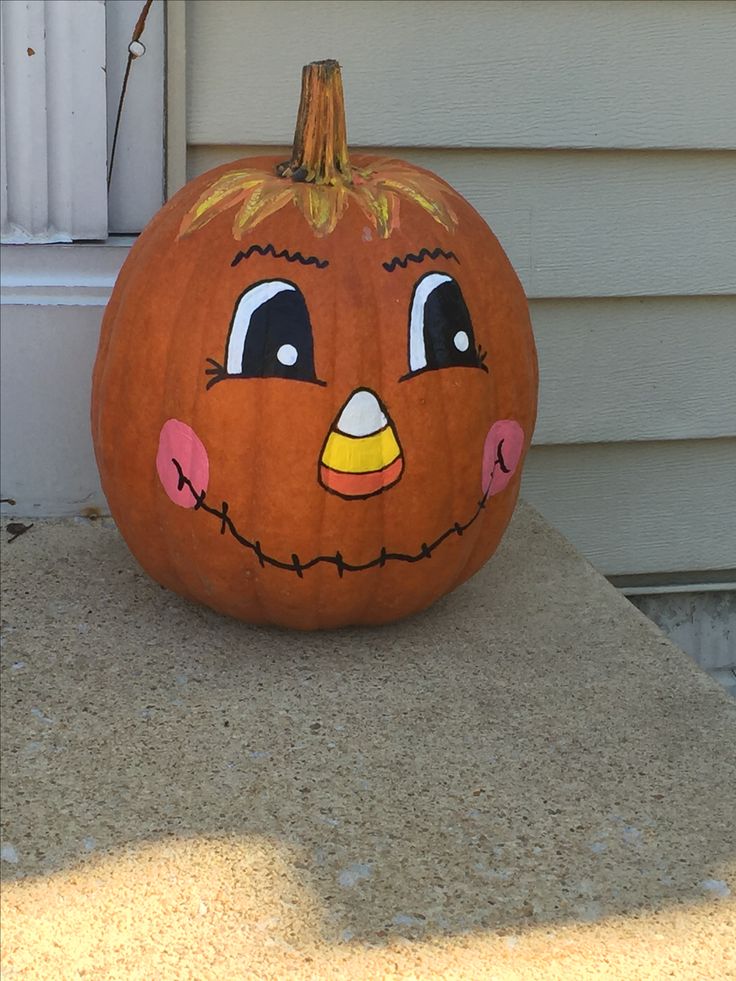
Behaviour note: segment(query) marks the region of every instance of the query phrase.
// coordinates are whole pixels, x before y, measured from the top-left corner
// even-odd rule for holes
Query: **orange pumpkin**
[[[526,301],[517,277],[494,235],[468,202],[437,176],[400,161],[348,156],[339,68],[334,61],[306,66],[292,161],[260,156],[217,168],[193,180],[170,200],[140,236],[122,270],[105,315],[93,380],[92,427],[98,466],[111,511],[134,556],[158,582],[186,597],[245,620],[307,629],[388,622],[421,610],[476,572],[494,551],[510,519],[536,414],[537,366]]]

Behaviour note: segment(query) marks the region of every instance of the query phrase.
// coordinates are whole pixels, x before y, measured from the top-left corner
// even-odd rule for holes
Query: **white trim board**
[[[186,118],[186,0],[166,0],[166,98],[166,194],[167,200],[186,183],[187,153]]]
[[[20,246],[6,245],[0,246],[0,302],[4,305],[90,305],[104,307],[108,301],[117,276],[129,252],[134,238],[121,236],[112,237],[103,243],[89,243],[30,245]]]

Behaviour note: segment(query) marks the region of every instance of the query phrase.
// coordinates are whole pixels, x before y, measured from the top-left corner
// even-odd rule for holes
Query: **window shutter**
[[[104,0],[5,0],[0,6],[2,21],[2,98],[0,130],[2,165],[0,176],[2,242],[8,243],[43,243],[107,237],[105,26]]]

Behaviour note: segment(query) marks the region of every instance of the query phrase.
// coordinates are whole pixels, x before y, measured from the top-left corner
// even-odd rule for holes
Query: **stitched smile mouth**
[[[382,546],[378,555],[369,561],[356,564],[347,562],[339,551],[329,554],[315,556],[307,561],[302,561],[295,552],[287,562],[265,553],[258,540],[252,541],[241,534],[230,516],[228,503],[224,500],[219,508],[206,503],[206,491],[199,492],[183,470],[178,460],[172,457],[171,461],[178,475],[178,491],[188,490],[194,501],[193,509],[206,512],[219,520],[221,536],[228,532],[242,546],[254,553],[261,567],[270,566],[295,573],[302,579],[306,571],[321,564],[333,565],[341,579],[347,573],[354,573],[385,566],[388,562],[401,562],[412,563],[431,558],[435,550],[446,540],[454,536],[462,536],[476,521],[485,508],[490,495],[493,478],[497,471],[506,474],[510,473],[503,456],[503,439],[497,446],[496,455],[486,489],[473,514],[464,524],[456,522],[430,543],[423,543],[416,553],[391,552]]]

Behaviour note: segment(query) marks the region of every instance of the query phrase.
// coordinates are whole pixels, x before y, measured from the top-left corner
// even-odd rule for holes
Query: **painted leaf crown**
[[[381,237],[386,239],[400,224],[400,205],[403,200],[420,207],[448,231],[453,231],[459,219],[448,202],[449,188],[436,177],[399,160],[381,159],[364,168],[353,166],[349,159],[340,68],[335,60],[311,63],[303,69],[301,95],[291,160],[277,167],[273,173],[249,167],[224,173],[208,187],[184,217],[179,230],[179,236],[189,235],[223,213],[237,207],[233,223],[233,235],[237,239],[288,204],[295,204],[318,238],[333,232],[350,203],[357,205]]]
[[[352,182],[337,181],[330,185],[292,181],[263,170],[245,169],[228,172],[217,179],[199,198],[183,219],[179,234],[185,236],[199,229],[218,216],[237,207],[232,228],[235,239],[242,239],[246,232],[290,203],[300,210],[316,236],[321,237],[331,234],[351,201],[359,207],[380,237],[387,238],[400,224],[400,205],[403,198],[421,208],[448,231],[453,231],[457,223],[457,216],[447,200],[447,189],[438,179],[420,172],[402,160],[380,160],[369,169],[352,168]]]

